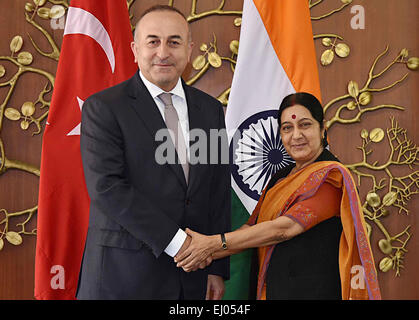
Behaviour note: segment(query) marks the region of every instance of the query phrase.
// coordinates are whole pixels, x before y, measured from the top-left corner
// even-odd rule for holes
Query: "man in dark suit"
[[[207,234],[226,233],[230,228],[230,175],[228,163],[222,163],[219,154],[217,163],[210,161],[209,146],[199,149],[201,162],[191,161],[193,156],[188,134],[194,129],[200,130],[210,137],[210,129],[225,129],[223,108],[217,100],[199,90],[186,85],[180,77],[190,59],[192,48],[189,26],[184,16],[176,9],[166,6],[154,6],[145,12],[138,22],[132,49],[140,70],[130,79],[120,84],[93,95],[85,101],[82,113],[81,151],[87,189],[91,200],[89,226],[77,292],[77,299],[221,299],[224,288],[223,279],[229,278],[229,260],[225,259],[201,266],[196,272],[186,273],[174,263],[173,257],[187,248],[191,239],[184,231],[186,227]],[[167,153],[174,152],[176,163],[160,163],[163,155],[158,152],[161,144],[156,137],[161,130],[173,129],[174,136],[169,136]],[[177,121],[177,128],[172,125]]]

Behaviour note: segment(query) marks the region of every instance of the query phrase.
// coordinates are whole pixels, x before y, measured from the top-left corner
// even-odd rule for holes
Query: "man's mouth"
[[[174,65],[171,63],[157,62],[159,63],[153,63],[153,66],[164,67],[170,67]]]

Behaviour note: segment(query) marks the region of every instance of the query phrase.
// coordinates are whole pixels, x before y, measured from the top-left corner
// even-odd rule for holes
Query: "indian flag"
[[[292,162],[283,147],[278,132],[277,115],[279,106],[285,96],[295,92],[309,92],[321,100],[320,88],[308,1],[304,0],[244,0],[238,57],[226,114],[226,126],[229,134],[230,152],[232,159],[232,179],[233,197],[232,228],[237,228],[246,222],[256,205],[262,191],[266,186],[270,178],[276,171]],[[246,299],[248,295],[249,271],[250,265],[249,258],[251,252],[247,251],[231,257],[231,278],[226,284],[226,293],[223,299]]]

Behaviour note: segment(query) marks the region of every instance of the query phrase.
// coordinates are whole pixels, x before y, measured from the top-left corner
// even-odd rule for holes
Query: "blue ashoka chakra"
[[[272,176],[280,169],[285,167],[293,162],[292,158],[287,154],[284,148],[279,134],[277,118],[278,110],[268,110],[253,115],[245,120],[238,128],[230,144],[230,152],[232,167],[232,175],[239,188],[247,195],[257,201]]]

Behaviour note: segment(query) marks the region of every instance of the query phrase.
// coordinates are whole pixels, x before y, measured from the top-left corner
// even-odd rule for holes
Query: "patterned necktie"
[[[181,164],[185,175],[186,182],[188,182],[189,164],[187,158],[187,151],[185,141],[179,121],[178,115],[176,110],[173,105],[172,100],[171,93],[161,93],[158,97],[165,105],[164,113],[166,125],[169,130],[171,130],[171,136],[173,141]]]

